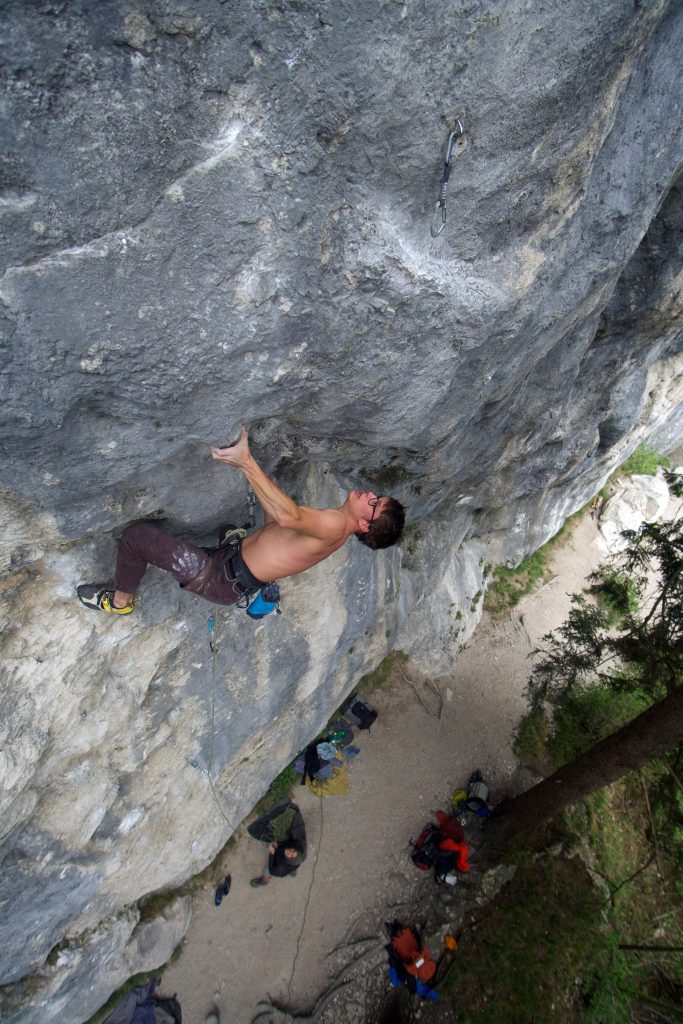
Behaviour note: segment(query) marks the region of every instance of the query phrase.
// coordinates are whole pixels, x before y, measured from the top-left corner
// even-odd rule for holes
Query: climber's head
[[[376,495],[372,492],[350,491],[346,503],[358,524],[355,534],[360,541],[371,549],[377,549],[389,547],[398,541],[401,535],[405,520],[405,509],[395,498]]]

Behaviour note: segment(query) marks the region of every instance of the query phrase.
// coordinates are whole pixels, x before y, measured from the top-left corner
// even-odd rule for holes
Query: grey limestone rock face
[[[0,723],[0,984],[8,1021],[86,1020],[93,964],[71,952],[94,935],[113,936],[97,1000],[152,958],[141,951],[136,902],[151,891],[171,890],[209,863],[272,778],[327,720],[361,675],[397,646],[442,672],[477,623],[487,563],[518,560],[553,534],[640,441],[652,435],[671,448],[683,435],[683,356],[681,352],[681,74],[683,8],[673,0],[535,5],[474,0],[399,3],[177,0],[35,0],[8,0],[1,13],[3,154],[0,159],[2,407],[0,458],[0,584],[2,592]],[[209,459],[209,444],[230,441],[248,421],[255,455],[290,495],[311,505],[338,504],[350,485],[394,494],[409,507],[409,528],[400,547],[375,555],[355,543],[283,587],[283,615],[255,624],[237,610],[219,614],[217,655],[208,650],[207,605],[152,571],[144,581],[139,612],[129,620],[103,621],[73,601],[78,582],[110,578],[118,536],[129,522],[150,517],[202,544],[227,519],[246,519],[246,490],[240,476]],[[462,115],[466,132],[449,180],[445,229],[435,240],[429,235],[448,135]],[[159,920],[153,949],[171,948],[187,921]]]
[[[168,960],[187,929],[191,916],[191,897],[183,896],[173,900],[155,920],[140,922],[138,913],[130,910],[117,913],[97,927],[62,945],[57,955],[51,958],[30,981],[30,988],[20,984],[6,990],[5,1009],[9,1018],[21,1024],[29,1024],[40,1019],[71,1020],[77,1005],[77,1015],[86,1021],[105,1003],[111,993],[118,988],[134,973],[151,972]]]

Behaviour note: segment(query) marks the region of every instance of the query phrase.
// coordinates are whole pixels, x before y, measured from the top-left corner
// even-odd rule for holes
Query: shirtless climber
[[[242,539],[230,539],[227,546],[211,552],[175,537],[149,522],[143,521],[128,527],[120,539],[113,589],[97,584],[83,584],[76,589],[80,600],[90,608],[120,615],[130,614],[134,609],[134,598],[149,563],[171,574],[184,588],[216,604],[233,605],[244,596],[248,598],[269,582],[303,572],[339,549],[352,534],[371,549],[385,548],[395,543],[401,535],[405,517],[404,507],[393,498],[377,496],[371,492],[350,491],[340,508],[317,509],[296,505],[263,471],[250,453],[247,429],[243,426],[239,440],[233,447],[211,448],[212,458],[241,470],[264,510],[265,524]],[[220,530],[219,545],[223,542],[231,527]]]

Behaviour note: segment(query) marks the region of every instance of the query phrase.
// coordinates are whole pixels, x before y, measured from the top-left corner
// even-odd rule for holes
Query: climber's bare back
[[[257,579],[272,581],[300,573],[326,558],[343,545],[348,536],[344,516],[336,509],[309,509],[309,513],[315,513],[319,518],[317,537],[302,533],[295,529],[272,522],[249,534],[242,543],[242,554],[247,567]]]

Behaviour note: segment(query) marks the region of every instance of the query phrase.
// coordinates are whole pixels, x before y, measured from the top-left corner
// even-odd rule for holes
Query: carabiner
[[[438,201],[435,205],[435,208],[430,229],[431,236],[435,238],[440,234],[444,227],[446,222],[446,209],[445,202]],[[440,212],[440,220],[439,217],[439,210]]]
[[[449,135],[446,150],[443,175],[441,179],[438,200],[436,204],[430,228],[431,236],[435,238],[441,233],[446,222],[446,194],[453,161],[457,155],[457,142],[464,134],[464,128],[462,120],[459,116],[456,120],[456,127]]]
[[[447,165],[451,163],[454,157],[454,152],[456,148],[457,140],[464,134],[464,130],[461,119],[457,117],[455,129],[450,133],[447,144],[445,162]]]

